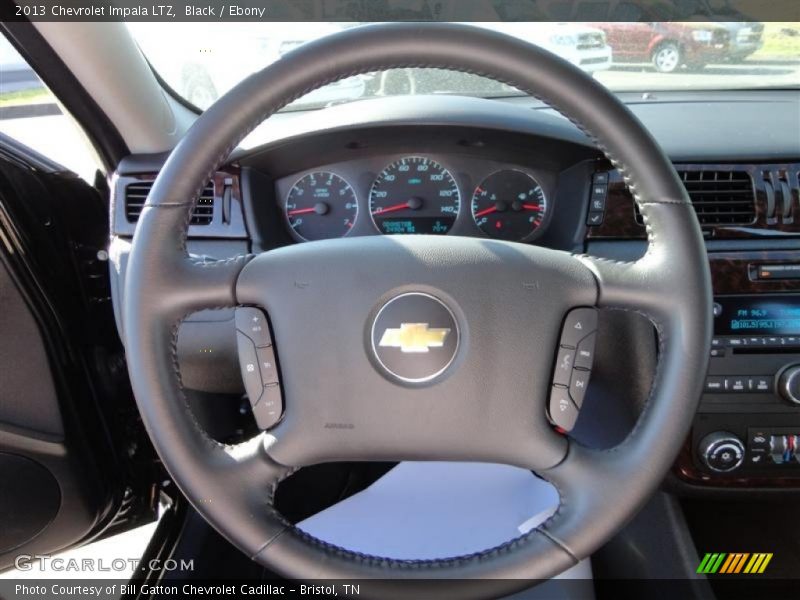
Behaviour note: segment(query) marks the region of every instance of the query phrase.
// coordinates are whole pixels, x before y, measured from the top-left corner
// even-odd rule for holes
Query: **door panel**
[[[154,519],[154,482],[158,476],[151,447],[138,423],[110,302],[107,264],[97,257],[108,240],[107,207],[100,192],[70,174],[53,171],[44,158],[33,167],[30,154],[17,153],[13,142],[0,139],[0,360],[0,492],[0,570],[12,566],[18,555],[52,553]]]

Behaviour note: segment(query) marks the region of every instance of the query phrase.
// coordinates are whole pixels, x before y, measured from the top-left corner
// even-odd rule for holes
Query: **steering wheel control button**
[[[582,406],[591,373],[585,370],[573,369],[569,390],[569,395],[579,410]]]
[[[450,366],[456,357],[460,341],[459,327],[452,311],[438,298],[426,293],[413,292],[400,295],[390,300],[378,311],[371,328],[371,351],[379,367],[391,378],[407,383],[425,383],[434,380]]]
[[[581,308],[573,310],[566,316],[563,327],[553,375],[553,390],[550,398],[549,411],[551,422],[565,432],[570,431],[574,425],[585,397],[591,375],[595,351],[597,323],[598,319],[596,310],[592,308]],[[569,407],[565,404],[564,399],[569,400]]]
[[[280,419],[283,411],[283,401],[281,391],[279,384],[275,383],[266,386],[260,399],[253,407],[253,414],[257,424],[262,430],[266,430],[275,426]]]
[[[570,348],[561,347],[558,352],[553,380],[553,383],[557,385],[568,386],[571,380],[573,368],[575,360],[575,350]]]
[[[589,210],[587,215],[586,224],[591,227],[599,226],[603,223],[608,193],[608,188],[609,174],[605,172],[593,174],[589,206]]]
[[[563,328],[560,345],[563,347],[576,348],[581,341],[596,330],[598,317],[596,309],[588,308],[579,308],[571,311],[566,317]]]
[[[578,343],[574,367],[580,369],[591,370],[593,364],[596,339],[596,333],[592,333]]]
[[[265,347],[256,349],[256,354],[258,358],[258,364],[262,381],[264,385],[275,384],[279,382],[278,371],[274,352],[272,347]]]
[[[549,415],[551,422],[565,433],[571,431],[574,427],[578,417],[579,413],[578,409],[570,397],[568,389],[554,386],[551,391],[549,403]]]
[[[240,307],[235,310],[235,324],[238,331],[250,338],[256,347],[264,347],[273,345],[266,316],[263,312],[256,308],[250,307]]]
[[[240,364],[240,368],[246,392],[251,401],[251,405],[256,403],[261,396],[263,388],[262,378],[259,366],[259,360],[256,352],[256,348],[250,338],[240,332],[237,332],[237,345]]]
[[[733,471],[740,467],[744,460],[745,449],[743,443],[735,435],[728,432],[714,432],[704,437],[701,441],[699,447],[699,454],[706,467],[715,472],[724,473]]]

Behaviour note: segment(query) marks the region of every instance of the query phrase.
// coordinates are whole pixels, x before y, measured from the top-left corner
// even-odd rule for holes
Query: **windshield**
[[[771,88],[797,88],[800,84],[800,22],[751,22],[698,20],[678,22],[552,22],[476,23],[472,25],[500,31],[549,50],[577,66],[613,91],[706,90]],[[200,110],[205,109],[243,78],[280,58],[297,46],[359,23],[255,23],[128,23],[129,28],[154,69],[174,91]],[[512,96],[519,93],[513,88],[480,77],[432,69],[403,69],[352,77],[315,91],[295,102],[289,109],[315,108],[377,96],[405,94],[457,94],[490,97]],[[639,19],[636,5],[621,2],[617,9],[634,11],[629,15],[613,15],[617,18]]]

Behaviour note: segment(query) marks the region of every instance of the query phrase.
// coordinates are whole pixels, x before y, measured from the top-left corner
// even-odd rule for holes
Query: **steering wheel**
[[[710,348],[712,309],[710,278],[702,235],[688,198],[669,160],[645,128],[615,96],[569,63],[528,43],[488,30],[453,24],[384,24],[354,28],[305,45],[242,82],[199,117],[162,168],[141,215],[131,249],[124,301],[124,325],[130,377],[143,421],[161,459],[183,493],[208,522],[249,557],[288,579],[381,578],[381,597],[432,591],[436,579],[452,579],[445,591],[460,598],[497,596],[554,576],[591,554],[630,519],[662,481],[686,436],[699,398]],[[212,263],[192,261],[185,248],[189,218],[204,184],[248,132],[278,110],[316,88],[353,75],[389,69],[425,67],[467,72],[505,82],[550,104],[589,135],[624,176],[645,221],[648,238],[647,254],[635,262],[615,262],[517,243],[443,236],[379,236],[308,243]],[[410,561],[357,554],[314,538],[292,526],[272,506],[277,485],[295,469],[322,461],[424,460],[492,462],[525,467],[551,482],[561,495],[558,511],[537,529],[485,552],[443,560]],[[644,314],[656,326],[660,354],[650,397],[634,429],[622,443],[609,450],[588,449],[554,429],[545,418],[553,361],[565,315],[574,307],[607,307]],[[277,426],[233,447],[212,441],[195,422],[185,400],[176,359],[176,334],[182,318],[196,310],[237,306],[263,307],[272,320],[286,410]],[[449,364],[425,377],[403,377],[424,363],[384,366],[374,346],[375,324],[423,318],[443,308],[452,320]],[[409,296],[417,299],[387,318],[385,308]],[[403,587],[392,578],[416,581],[414,587]],[[408,361],[419,361],[423,353],[408,353]],[[476,578],[486,579],[485,586],[463,581]]]

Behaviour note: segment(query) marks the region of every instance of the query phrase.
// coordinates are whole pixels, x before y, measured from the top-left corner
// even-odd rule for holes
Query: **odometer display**
[[[307,174],[295,183],[288,194],[285,205],[286,214],[289,224],[297,235],[304,240],[310,241],[342,237],[348,234],[353,226],[358,212],[358,206],[354,190],[344,179],[333,173],[324,171]]]
[[[506,169],[494,173],[485,179],[476,189],[472,198],[472,215],[479,228],[490,237],[508,241],[521,241],[530,237],[542,224],[546,211],[546,199],[542,189],[533,177],[521,171]]]
[[[383,234],[445,234],[449,232],[456,220],[460,207],[460,197],[457,185],[451,174],[443,167],[434,161],[423,157],[407,157],[392,163],[380,174],[373,184],[370,193],[370,212],[376,226]]]

